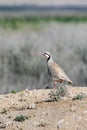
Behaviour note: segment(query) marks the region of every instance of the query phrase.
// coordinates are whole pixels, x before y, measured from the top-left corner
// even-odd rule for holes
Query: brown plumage
[[[72,82],[68,77],[60,66],[60,65],[57,64],[53,61],[52,56],[49,52],[45,52],[44,55],[46,57],[47,61],[48,68],[48,72],[50,76],[54,83],[54,85],[58,82],[63,83],[61,82],[72,84]]]

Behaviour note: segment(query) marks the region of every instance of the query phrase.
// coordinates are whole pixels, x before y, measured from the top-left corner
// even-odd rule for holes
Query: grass
[[[16,91],[15,90],[11,90],[11,92],[12,94],[16,94]]]
[[[74,96],[72,100],[81,100],[87,97],[82,93],[80,94],[79,94],[75,96]]]
[[[28,117],[23,115],[18,115],[20,116],[16,116],[14,119],[15,121],[22,122],[26,120],[27,118],[28,120]]]
[[[19,18],[16,17],[12,18],[0,18],[0,28],[9,29],[19,29],[30,26],[34,29],[40,28],[39,27],[40,23],[43,22],[47,22],[45,23],[53,21],[57,22],[68,23],[66,22],[71,23],[69,22],[73,23],[72,22],[76,23],[81,22],[87,22],[87,16],[55,16],[53,17],[27,17],[23,18],[25,17]]]
[[[38,17],[38,19],[34,18],[33,19],[31,18],[1,18],[0,21],[0,28],[9,29],[22,29],[22,28],[30,26],[34,29],[36,29],[37,28],[40,21]]]

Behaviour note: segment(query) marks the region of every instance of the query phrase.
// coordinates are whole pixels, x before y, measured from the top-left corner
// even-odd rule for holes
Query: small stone
[[[0,124],[0,129],[6,128],[6,124]]]
[[[66,100],[68,100],[68,97],[61,97],[61,99]]]
[[[29,94],[33,94],[32,90],[28,91],[31,93]]]
[[[29,103],[28,109],[35,109],[36,108],[36,104],[35,103],[31,103],[30,105]]]
[[[87,121],[87,119],[83,119],[86,121]]]
[[[4,95],[0,95],[0,99],[3,99],[4,97]]]
[[[6,124],[6,126],[7,126],[12,123],[12,121],[8,121]]]
[[[23,95],[26,97],[29,95],[26,93]]]
[[[44,127],[48,124],[42,119],[40,121],[36,122],[34,122],[34,126],[37,127]]]
[[[63,119],[62,119],[57,123],[60,124],[64,122],[66,121]]]
[[[29,92],[29,89],[27,88],[24,90],[27,92]]]
[[[44,116],[48,115],[48,113],[44,111],[45,112],[42,112],[43,117]]]
[[[65,121],[66,120],[62,119],[59,121],[58,122],[57,128],[58,130],[63,128],[64,127]]]
[[[87,111],[83,111],[84,114],[87,113]]]
[[[72,92],[68,92],[67,95],[68,98],[72,98],[74,96]]]

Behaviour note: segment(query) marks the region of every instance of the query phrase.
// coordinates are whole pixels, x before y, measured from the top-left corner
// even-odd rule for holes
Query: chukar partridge
[[[61,65],[56,64],[52,58],[52,56],[49,52],[45,52],[43,55],[46,57],[47,61],[48,70],[48,74],[49,74],[51,78],[54,83],[54,88],[57,82],[62,83],[67,83],[72,84],[72,82],[68,77],[60,66]]]

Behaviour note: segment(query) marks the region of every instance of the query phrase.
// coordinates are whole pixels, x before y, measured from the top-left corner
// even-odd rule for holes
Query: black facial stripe
[[[43,54],[48,55],[48,57],[47,62],[50,58],[50,54],[46,53]]]
[[[50,58],[50,54],[47,60],[47,62]]]

